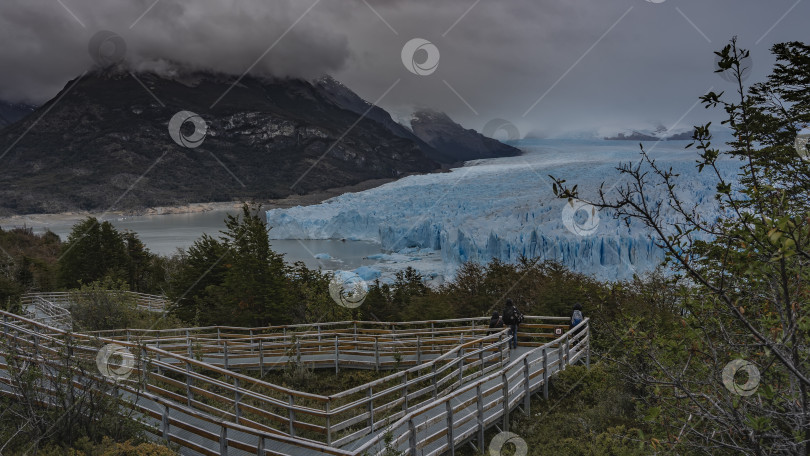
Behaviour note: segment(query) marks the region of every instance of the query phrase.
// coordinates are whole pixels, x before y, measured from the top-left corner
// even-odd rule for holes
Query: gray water
[[[238,210],[216,210],[207,212],[194,213],[117,217],[119,216],[106,216],[101,219],[109,221],[119,230],[129,230],[135,232],[151,252],[162,255],[176,254],[179,248],[186,249],[204,233],[217,237],[225,227],[224,220],[228,213],[236,213]],[[287,262],[302,261],[310,268],[337,269],[354,269],[361,266],[376,264],[377,260],[368,260],[363,257],[383,252],[378,243],[364,241],[318,240],[271,240],[273,250],[284,255]],[[25,220],[24,225],[33,229],[37,234],[49,229],[65,241],[73,226],[80,218],[55,215],[42,220]],[[314,255],[326,253],[334,259],[317,259]],[[16,222],[14,225],[4,224],[2,228],[7,229],[22,225]]]

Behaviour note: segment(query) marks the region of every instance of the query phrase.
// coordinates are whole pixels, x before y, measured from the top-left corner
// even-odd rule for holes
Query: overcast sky
[[[251,73],[312,78],[324,73],[331,74],[369,101],[376,101],[398,118],[406,119],[415,107],[429,107],[446,112],[465,126],[480,130],[492,118],[503,118],[515,124],[523,136],[531,131],[552,135],[585,130],[614,131],[625,128],[673,127],[681,117],[680,130],[707,119],[709,114],[694,102],[709,89],[730,89],[730,84],[712,72],[714,54],[735,34],[741,46],[752,50],[753,72],[749,82],[762,79],[774,62],[768,51],[773,43],[793,40],[810,41],[807,25],[810,2],[787,0],[451,0],[1,0],[0,15],[0,99],[41,103],[54,96],[69,80],[95,65],[87,49],[92,37],[104,29],[120,35],[126,44],[126,63],[136,69],[162,69],[172,62],[195,68],[240,74],[252,67]],[[439,52],[438,64],[431,74],[417,75],[403,65],[402,47],[413,38],[428,40]],[[415,53],[417,65],[427,56],[424,50]]]

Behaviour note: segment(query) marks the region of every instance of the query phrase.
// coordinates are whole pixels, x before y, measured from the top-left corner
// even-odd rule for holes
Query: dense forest
[[[453,281],[431,289],[415,269],[403,270],[392,284],[372,283],[364,304],[354,310],[336,305],[329,295],[330,274],[288,262],[272,249],[260,207],[246,204],[239,214],[229,216],[221,236],[202,236],[188,250],[169,258],[151,254],[135,233],[117,231],[110,223],[89,218],[76,225],[66,240],[20,228],[0,232],[0,301],[6,310],[19,311],[19,298],[24,292],[78,289],[120,289],[167,295],[173,303],[170,314],[160,325],[220,325],[251,326],[351,319],[391,321],[482,316],[503,308],[505,298],[512,298],[524,314],[567,317],[577,302],[591,319],[593,367],[572,367],[553,379],[551,400],[532,404],[533,416],[514,414],[512,430],[527,441],[530,455],[629,455],[652,454],[726,455],[810,455],[810,315],[807,283],[810,273],[810,160],[793,144],[799,129],[810,121],[810,46],[787,42],[773,47],[777,63],[767,80],[746,88],[742,82],[749,54],[733,42],[717,53],[720,69],[738,81],[737,90],[729,94],[712,92],[700,98],[707,108],[721,110],[737,139],[723,148],[712,143],[711,124],[695,127],[694,137],[697,165],[708,179],[717,179],[716,198],[724,214],[715,220],[704,220],[677,194],[678,176],[661,167],[642,149],[641,161],[618,168],[627,178],[619,191],[592,203],[620,218],[642,221],[668,255],[666,268],[625,282],[603,283],[553,263],[523,258],[515,263],[464,264]],[[49,411],[27,412],[6,399],[0,417],[0,453],[83,454],[161,454],[173,450],[144,442],[137,426],[115,425],[116,404],[101,404],[98,418],[67,430]],[[75,314],[76,328],[152,327],[157,323],[123,305],[113,309],[117,318],[97,319],[91,307]],[[724,376],[725,366],[738,359],[754,367],[760,378],[751,392],[737,389],[748,380],[744,371]],[[727,182],[715,167],[718,159],[739,159],[743,169],[738,182]],[[663,227],[658,216],[663,207],[675,208],[683,223]],[[555,188],[561,198],[577,198],[577,188],[557,178]],[[644,197],[649,186],[665,186],[669,199],[653,202]]]

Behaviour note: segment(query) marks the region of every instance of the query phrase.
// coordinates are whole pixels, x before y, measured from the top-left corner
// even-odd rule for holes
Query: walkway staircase
[[[589,365],[589,320],[569,331],[566,318],[528,316],[519,331],[520,346],[514,350],[508,349],[507,330],[489,331],[486,318],[391,323],[350,321],[256,328],[215,327],[162,330],[123,329],[112,331],[72,333],[53,325],[0,310],[0,393],[13,396],[17,393],[10,378],[9,358],[26,366],[41,365],[44,377],[55,376],[52,367],[66,349],[82,362],[94,363],[101,348],[112,343],[124,348],[134,359],[131,375],[117,382],[116,393],[127,400],[150,426],[153,437],[178,444],[184,455],[329,455],[352,456],[383,454],[389,435],[389,446],[412,456],[451,454],[461,445],[470,443],[483,451],[486,447],[484,432],[495,425],[508,432],[509,414],[517,408],[528,414],[532,394],[548,395],[549,376],[578,361]],[[290,361],[320,369],[370,369],[390,372],[389,376],[328,396],[285,388],[261,379],[267,371],[286,367]]]

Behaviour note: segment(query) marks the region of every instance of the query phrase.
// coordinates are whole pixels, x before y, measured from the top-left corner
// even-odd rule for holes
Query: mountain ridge
[[[466,129],[454,121],[445,113],[429,109],[423,109],[415,112],[411,120],[411,127],[414,134],[428,144],[437,150],[441,155],[436,158],[440,161],[451,163],[471,160],[512,156],[516,156],[522,153],[519,149],[483,135],[471,129]]]
[[[374,119],[360,118],[337,104],[315,85],[299,79],[270,79],[247,76],[239,79],[226,75],[206,73],[167,76],[149,72],[136,74],[110,68],[89,73],[68,83],[59,95],[33,112],[48,112],[46,121],[34,123],[31,116],[0,130],[0,150],[7,150],[0,173],[0,215],[62,212],[74,210],[116,210],[243,199],[276,198],[356,184],[370,179],[391,178],[434,171],[442,166],[424,154],[421,143],[395,134]],[[186,110],[200,115],[207,123],[207,134],[198,148],[185,148],[171,140],[167,127],[174,113]],[[189,122],[182,127],[184,136],[191,133]]]

